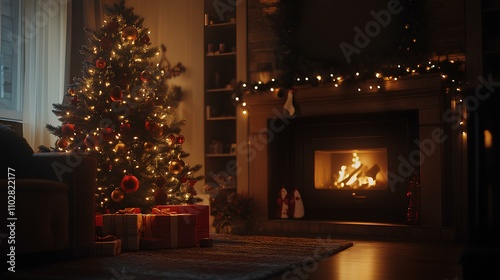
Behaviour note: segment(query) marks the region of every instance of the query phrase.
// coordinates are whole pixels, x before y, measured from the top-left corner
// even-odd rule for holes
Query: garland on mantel
[[[357,84],[369,80],[375,80],[375,86],[378,92],[384,92],[383,81],[392,80],[397,80],[404,76],[417,75],[427,73],[440,73],[445,93],[452,94],[458,92],[465,83],[465,60],[458,58],[452,58],[445,54],[424,54],[422,48],[425,43],[421,35],[424,30],[424,25],[420,18],[420,2],[411,0],[400,0],[401,4],[404,8],[400,15],[403,19],[403,25],[400,29],[401,38],[398,49],[394,51],[395,56],[393,61],[389,62],[373,61],[373,59],[367,59],[355,65],[350,65],[349,69],[342,69],[333,65],[328,65],[307,59],[295,45],[295,37],[300,21],[299,9],[303,2],[295,0],[280,0],[274,13],[267,16],[272,23],[274,32],[278,38],[275,50],[276,64],[279,74],[274,78],[268,81],[254,81],[240,82],[234,87],[233,97],[236,104],[243,106],[243,114],[247,113],[246,104],[243,100],[245,94],[268,93],[273,93],[280,97],[286,97],[286,93],[291,90],[295,91],[298,86],[306,86],[331,85],[337,87],[348,84]],[[363,91],[362,87],[357,87],[357,92]]]

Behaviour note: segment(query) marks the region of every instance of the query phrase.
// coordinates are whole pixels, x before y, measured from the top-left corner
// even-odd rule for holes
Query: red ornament
[[[161,205],[166,204],[167,202],[167,195],[165,191],[161,189],[157,189],[154,194],[154,199],[156,204]]]
[[[136,40],[138,36],[138,32],[136,28],[132,26],[126,26],[122,31],[122,36],[125,40],[132,41]]]
[[[157,126],[155,126],[151,129],[151,133],[153,137],[158,138],[160,138],[163,134],[163,130],[161,126],[155,125]]]
[[[146,121],[145,124],[145,130],[149,131],[155,129],[155,127],[158,125],[153,121]]]
[[[78,98],[76,95],[72,97],[71,100],[72,105],[76,106],[78,102]]]
[[[177,138],[177,144],[183,144],[185,141],[185,137],[183,135],[179,135]]]
[[[109,127],[102,129],[102,136],[104,141],[112,141],[114,139],[115,135],[115,133],[113,129]]]
[[[149,82],[151,79],[151,74],[146,70],[145,70],[140,73],[140,80],[145,83]]]
[[[156,183],[160,188],[166,185],[166,181],[167,182],[165,178],[161,176],[158,176],[156,179]]]
[[[128,174],[129,175],[125,175],[122,180],[120,186],[123,191],[127,193],[132,193],[138,190],[139,186],[139,180],[134,175]]]
[[[61,138],[57,140],[57,143],[56,143],[59,148],[64,149],[69,145],[68,141],[66,139],[62,138]]]
[[[62,127],[62,134],[65,136],[70,136],[74,134],[75,128],[73,124],[63,124]]]
[[[89,148],[93,148],[99,145],[99,137],[96,135],[88,135],[84,140],[84,144]]]
[[[145,35],[147,36],[142,37],[141,41],[143,44],[147,44],[151,41],[150,40],[149,36]]]
[[[117,102],[115,101],[120,101],[122,100],[122,96],[123,94],[120,88],[121,87],[115,86],[110,92],[110,97],[112,101]]]
[[[106,64],[107,64],[105,59],[101,57],[102,58],[97,59],[95,62],[96,67],[100,69],[101,69],[105,68]]]
[[[130,123],[122,123],[120,126],[120,132],[123,133],[128,133],[130,131],[131,127]]]
[[[119,24],[115,21],[112,21],[106,25],[105,28],[108,32],[112,33],[116,33],[117,32],[119,28]]]
[[[110,49],[112,45],[112,40],[108,37],[103,37],[101,40],[100,45],[102,49]]]

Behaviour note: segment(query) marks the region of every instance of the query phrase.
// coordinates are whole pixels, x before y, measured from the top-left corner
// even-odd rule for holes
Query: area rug
[[[266,279],[291,272],[302,267],[309,269],[315,267],[315,262],[353,246],[353,242],[333,239],[329,236],[315,238],[237,235],[211,234],[214,242],[212,247],[198,247],[149,251],[133,251],[123,252],[118,256],[91,257],[49,265],[27,268],[10,275],[17,279],[45,279],[92,280],[96,279],[117,280],[167,279],[178,280],[227,280],[231,279],[246,280]]]

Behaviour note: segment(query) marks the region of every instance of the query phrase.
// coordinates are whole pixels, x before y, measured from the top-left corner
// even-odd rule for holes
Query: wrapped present
[[[117,256],[121,254],[122,244],[122,240],[120,239],[114,239],[116,240],[100,241],[96,241],[94,244],[93,249],[91,253],[94,256]]]
[[[163,248],[174,248],[193,247],[197,245],[196,234],[196,216],[191,214],[148,214],[143,216],[143,230],[144,238],[154,238],[161,239],[159,247]]]
[[[95,224],[96,228],[98,226],[102,227],[103,225],[103,219],[101,214],[97,214],[96,216],[95,214]]]
[[[102,214],[103,230],[103,234],[107,235],[111,234],[117,236],[135,236],[140,235],[140,231],[142,224],[142,214]]]
[[[197,204],[191,204],[189,205],[158,205],[154,208],[164,211],[172,213],[183,214],[191,214],[196,215],[197,219],[196,220],[197,224],[196,229],[197,237],[196,235],[197,244],[199,244],[199,241],[204,238],[209,238],[209,232],[210,228],[209,217],[210,216],[209,205]]]
[[[118,235],[119,238],[122,239],[122,250],[127,251],[136,251],[140,249],[140,242],[141,236],[139,235],[126,235],[122,236]]]
[[[140,250],[157,250],[162,249],[165,247],[165,243],[163,239],[159,238],[150,237],[140,238]]]

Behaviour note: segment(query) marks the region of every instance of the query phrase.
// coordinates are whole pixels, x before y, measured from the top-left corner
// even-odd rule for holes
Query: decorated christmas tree
[[[139,207],[145,209],[156,204],[191,204],[202,201],[196,195],[194,184],[203,177],[195,173],[203,167],[198,164],[191,166],[186,161],[190,154],[183,150],[184,137],[181,133],[181,128],[186,122],[176,118],[176,109],[182,98],[182,92],[179,86],[170,85],[171,80],[184,72],[186,68],[180,63],[171,66],[165,54],[167,48],[153,46],[150,41],[148,28],[143,26],[144,18],[137,15],[132,7],[126,7],[124,0],[105,7],[106,20],[102,26],[96,30],[85,29],[91,45],[82,46],[81,53],[87,57],[83,63],[82,77],[74,78],[66,93],[68,102],[53,105],[53,111],[62,123],[57,126],[47,124],[47,130],[58,138],[53,149],[63,151],[95,156],[98,160],[96,202],[99,207],[108,208],[114,211],[128,207]]]

